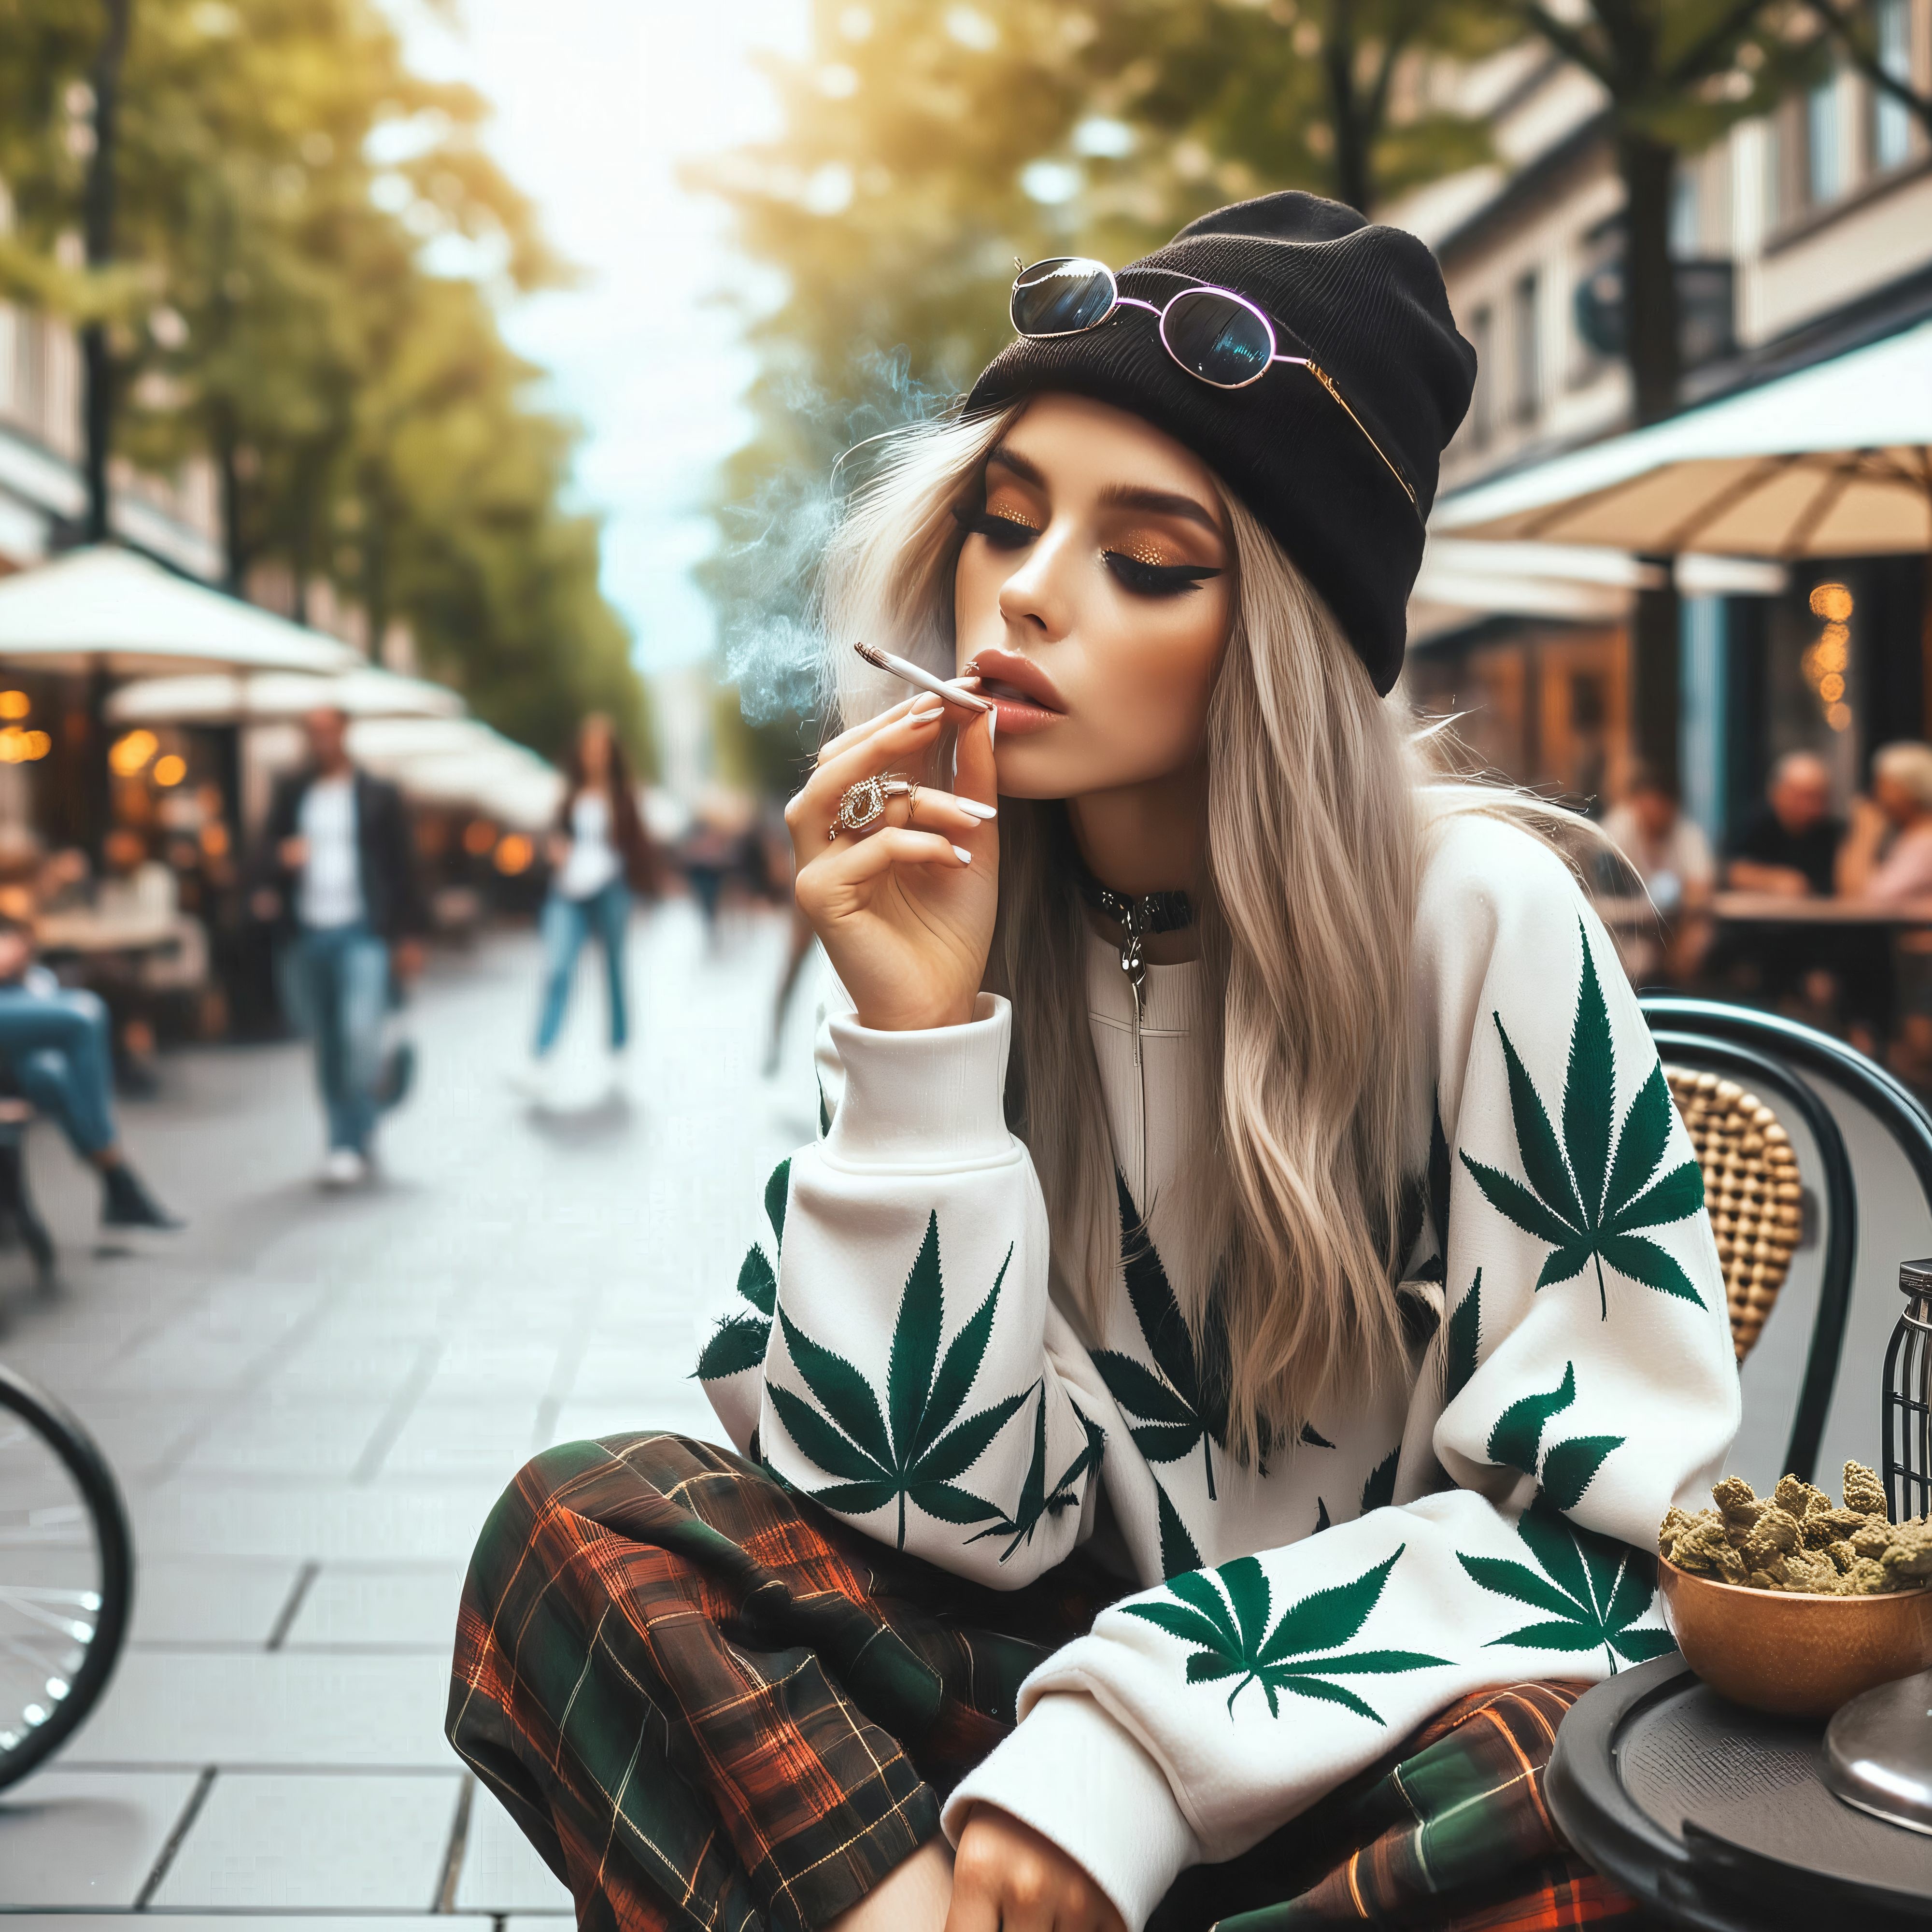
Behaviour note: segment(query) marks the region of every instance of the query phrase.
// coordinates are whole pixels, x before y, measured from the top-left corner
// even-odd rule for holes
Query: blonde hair
[[[1209,780],[1205,877],[1189,883],[1196,901],[1220,1094],[1214,1130],[1185,1179],[1204,1208],[1213,1290],[1186,1311],[1197,1340],[1225,1336],[1230,1450],[1244,1456],[1299,1430],[1324,1389],[1346,1375],[1378,1385],[1406,1360],[1396,1295],[1405,1194],[1425,1154],[1414,1142],[1425,1053],[1412,997],[1412,941],[1426,836],[1445,811],[1498,808],[1532,821],[1566,816],[1510,791],[1444,782],[1430,731],[1417,731],[1400,699],[1383,700],[1325,605],[1251,512],[1223,489],[1238,565],[1230,632],[1207,724]],[[1011,997],[1014,1028],[1006,1100],[1009,1122],[1031,1152],[1049,1210],[1054,1276],[1097,1340],[1119,1261],[1112,1152],[1086,1010],[1084,916],[1070,878],[1072,837],[1059,802],[1002,801],[1000,907],[986,983]],[[835,532],[824,563],[820,610],[838,711],[848,723],[898,700],[904,690],[850,652],[855,637],[880,643],[946,676],[954,670],[952,576],[960,538],[952,513],[1023,404],[989,417],[921,425],[899,434]]]
[[[1892,781],[1905,789],[1922,809],[1932,810],[1932,746],[1918,741],[1895,741],[1880,748],[1873,756],[1874,775]]]

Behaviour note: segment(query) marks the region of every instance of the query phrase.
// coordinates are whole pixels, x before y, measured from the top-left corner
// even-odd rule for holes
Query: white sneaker
[[[331,1149],[326,1160],[320,1180],[324,1188],[338,1190],[359,1186],[368,1180],[370,1171],[368,1159],[356,1149],[344,1147]]]

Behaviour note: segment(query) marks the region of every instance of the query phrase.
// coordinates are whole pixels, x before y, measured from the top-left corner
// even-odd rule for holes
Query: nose
[[[1037,640],[1050,640],[1064,635],[1070,625],[1073,603],[1072,574],[1078,566],[1070,533],[1051,527],[1032,545],[1002,585],[998,601],[1000,614],[1009,630]]]

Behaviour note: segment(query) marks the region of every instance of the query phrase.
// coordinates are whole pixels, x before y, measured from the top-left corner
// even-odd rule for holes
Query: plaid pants
[[[586,1932],[805,1932],[829,1924],[938,1832],[944,1795],[1012,1728],[1019,1684],[1047,1654],[1084,1630],[1120,1586],[1078,1556],[1020,1592],[991,1592],[860,1536],[730,1452],[673,1436],[645,1432],[559,1446],[528,1465],[490,1515],[472,1562],[460,1613],[447,1730],[454,1746],[571,1889]],[[1460,1700],[1361,1777],[1238,1859],[1186,1872],[1150,1922],[1149,1932],[1292,1932],[1367,1923],[1450,1932],[1552,1932],[1559,1928],[1642,1924],[1633,1901],[1569,1852],[1544,1804],[1541,1778],[1557,1725],[1580,1686],[1525,1683]]]

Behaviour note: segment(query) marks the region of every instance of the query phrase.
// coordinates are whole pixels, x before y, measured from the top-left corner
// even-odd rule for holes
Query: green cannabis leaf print
[[[1575,1279],[1594,1261],[1602,1319],[1608,1317],[1604,1265],[1649,1288],[1705,1306],[1702,1298],[1675,1258],[1639,1231],[1681,1221],[1699,1212],[1705,1202],[1702,1174],[1695,1161],[1686,1161],[1652,1182],[1666,1147],[1674,1108],[1660,1066],[1654,1064],[1618,1128],[1615,1120],[1615,1060],[1609,1017],[1588,938],[1582,925],[1582,971],[1566,1072],[1560,1144],[1540,1097],[1498,1014],[1492,1015],[1505,1057],[1513,1123],[1527,1185],[1462,1153],[1462,1161],[1491,1204],[1518,1226],[1552,1247],[1535,1284],[1537,1289]]]
[[[1666,1654],[1676,1647],[1666,1630],[1631,1628],[1651,1607],[1654,1597],[1654,1567],[1650,1559],[1631,1546],[1572,1525],[1539,1498],[1517,1523],[1518,1532],[1538,1565],[1535,1569],[1512,1560],[1458,1553],[1458,1560],[1470,1577],[1484,1589],[1546,1614],[1548,1620],[1530,1622],[1491,1641],[1490,1647],[1507,1645],[1556,1652],[1582,1652],[1604,1648],[1613,1675],[1619,1658],[1634,1664]]]
[[[777,1282],[773,1267],[761,1246],[754,1243],[746,1256],[737,1279],[736,1292],[757,1312],[732,1314],[722,1318],[700,1353],[695,1372],[696,1379],[713,1381],[760,1366],[765,1359],[776,1301]],[[781,1250],[788,1193],[790,1159],[780,1162],[768,1178],[764,1191],[764,1207],[773,1232],[775,1249]]]
[[[1058,1516],[1082,1500],[1077,1485],[1082,1477],[1099,1468],[1105,1448],[1105,1432],[1069,1400],[1074,1414],[1084,1428],[1084,1446],[1049,1489],[1046,1480],[1046,1384],[1043,1378],[1038,1384],[1031,1457],[1016,1508],[1010,1516],[998,1513],[998,1520],[968,1540],[969,1544],[1003,1534],[1011,1538],[998,1559],[1004,1564],[1023,1542],[1028,1545],[1042,1517]]]
[[[1161,1565],[1163,1577],[1170,1581],[1178,1575],[1199,1570],[1203,1567],[1201,1554],[1184,1521],[1156,1477],[1154,1480],[1156,1499]]]
[[[1571,1510],[1580,1502],[1606,1456],[1627,1438],[1612,1435],[1573,1437],[1543,1447],[1542,1437],[1546,1424],[1574,1403],[1576,1390],[1574,1363],[1568,1363],[1558,1388],[1545,1394],[1532,1393],[1511,1404],[1498,1420],[1488,1439],[1486,1454],[1492,1462],[1513,1466],[1539,1481],[1545,1498],[1558,1510]]]
[[[1480,1335],[1481,1269],[1478,1268],[1469,1288],[1450,1315],[1446,1326],[1444,1368],[1444,1401],[1453,1402],[1472,1379],[1478,1365]]]
[[[1262,1686],[1271,1717],[1279,1718],[1280,1693],[1337,1704],[1382,1726],[1386,1720],[1360,1696],[1330,1679],[1340,1676],[1402,1673],[1444,1664],[1448,1660],[1420,1652],[1397,1649],[1343,1650],[1364,1624],[1404,1546],[1350,1582],[1314,1592],[1287,1608],[1270,1630],[1271,1593],[1266,1574],[1257,1558],[1245,1556],[1210,1571],[1198,1570],[1170,1576],[1164,1586],[1176,1600],[1126,1604],[1125,1611],[1198,1648],[1188,1658],[1185,1673],[1190,1684],[1237,1678],[1226,1702],[1232,1717],[1235,1700],[1250,1683]]]
[[[1226,1445],[1228,1376],[1225,1332],[1211,1315],[1204,1338],[1205,1362],[1197,1362],[1193,1342],[1162,1263],[1123,1178],[1116,1171],[1117,1192],[1121,1231],[1123,1270],[1129,1298],[1156,1373],[1125,1354],[1105,1349],[1093,1350],[1091,1358],[1120,1408],[1136,1422],[1129,1432],[1149,1464],[1179,1462],[1199,1444],[1205,1462],[1208,1498],[1216,1501],[1213,1447]]]
[[[794,1364],[824,1414],[768,1376],[766,1388],[778,1415],[802,1452],[841,1482],[808,1494],[842,1514],[863,1515],[898,1502],[897,1548],[904,1550],[908,1501],[928,1515],[953,1525],[973,1526],[998,1516],[997,1508],[957,1485],[1031,1392],[1026,1389],[957,1421],[976,1379],[993,1325],[1000,1288],[1013,1252],[1010,1246],[988,1295],[939,1358],[944,1313],[943,1283],[936,1215],[933,1213],[907,1280],[891,1344],[884,1412],[870,1384],[854,1364],[807,1336],[781,1306],[776,1314]]]

